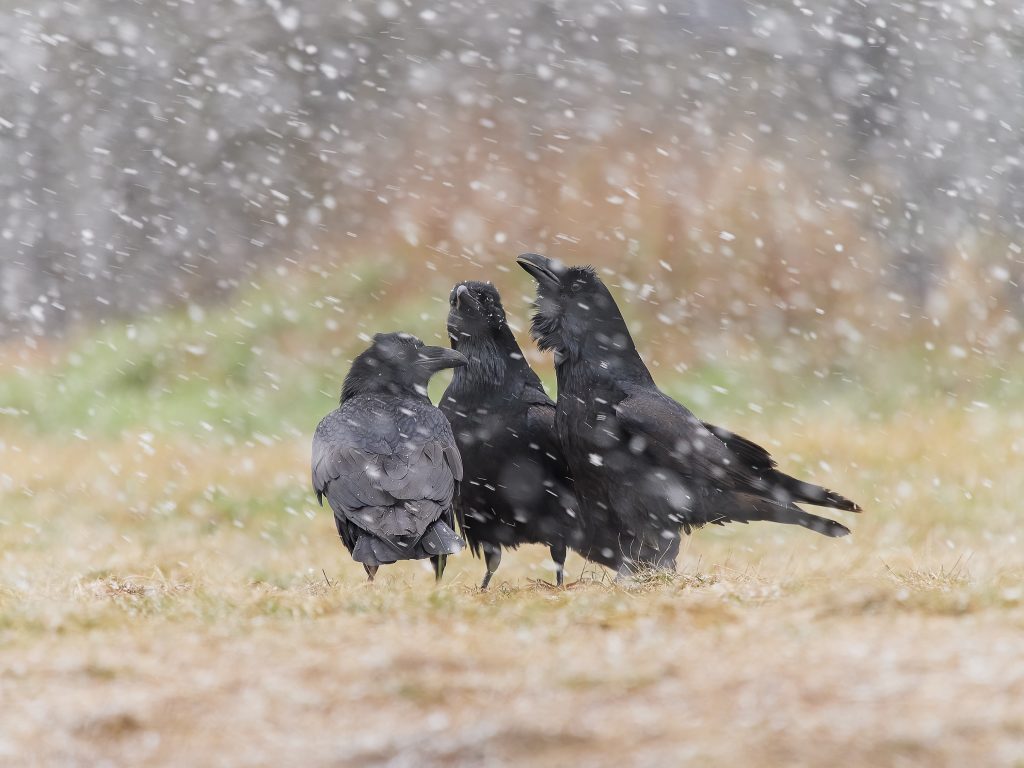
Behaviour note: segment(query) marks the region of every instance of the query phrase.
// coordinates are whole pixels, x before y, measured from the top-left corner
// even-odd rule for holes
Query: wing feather
[[[314,436],[312,456],[312,481],[319,500],[325,495],[334,512],[365,531],[383,539],[393,546],[407,549],[416,544],[437,519],[451,520],[455,481],[462,478],[462,463],[447,420],[435,407],[417,403],[415,408],[404,402],[401,407],[381,402],[367,403],[356,397],[325,418],[318,427]]]
[[[729,449],[727,445],[687,409],[661,393],[645,393],[628,397],[616,406],[615,411],[620,427],[624,431],[631,452],[648,454],[658,464],[696,482],[723,489],[759,492],[765,489],[765,482],[735,454]]]

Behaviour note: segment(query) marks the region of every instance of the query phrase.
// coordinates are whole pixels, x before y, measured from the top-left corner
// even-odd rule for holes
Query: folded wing
[[[381,418],[378,411],[370,421],[357,409],[344,407],[326,417],[314,434],[312,472],[313,487],[321,501],[326,496],[337,520],[340,535],[357,560],[369,564],[454,552],[462,547],[456,532],[452,505],[456,482],[462,479],[462,463],[446,419],[433,408],[407,413],[405,408],[391,418]]]
[[[793,503],[801,502],[851,511],[861,510],[855,503],[830,490],[798,480],[778,471],[774,460],[764,448],[728,430],[701,422],[684,407],[660,393],[643,392],[625,399],[616,408],[617,425],[630,452],[640,453],[665,472],[647,485],[648,495],[654,494],[660,486],[666,489],[668,504],[684,526],[760,520],[799,525],[829,536],[845,536],[850,531],[839,523],[807,513]]]

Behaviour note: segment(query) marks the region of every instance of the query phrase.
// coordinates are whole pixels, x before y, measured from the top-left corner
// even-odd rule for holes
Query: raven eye
[[[577,293],[583,289],[585,284],[583,280],[579,279],[572,282],[571,290],[573,293]]]

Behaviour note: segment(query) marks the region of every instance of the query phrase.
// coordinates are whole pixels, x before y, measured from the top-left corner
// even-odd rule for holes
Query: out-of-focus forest
[[[429,3],[418,0],[170,2],[0,2],[0,329],[6,335],[68,334],[102,317],[136,315],[169,305],[203,304],[256,280],[291,279],[297,272],[337,273],[354,260],[370,259],[391,271],[392,284],[445,292],[453,279],[481,265],[487,275],[522,249],[534,249],[612,269],[627,299],[650,301],[649,324],[671,326],[673,339],[782,342],[802,334],[833,356],[870,344],[925,336],[957,356],[1018,349],[1023,312],[1021,237],[1021,129],[1024,122],[1024,29],[1018,4],[1001,0],[949,2],[832,2],[711,0],[651,2],[534,1]],[[284,278],[264,269],[285,264]]]

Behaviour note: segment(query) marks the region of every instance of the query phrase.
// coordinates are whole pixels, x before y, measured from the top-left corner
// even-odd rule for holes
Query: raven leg
[[[486,567],[487,571],[481,585],[481,590],[487,590],[492,577],[499,566],[501,559],[501,550],[500,546],[496,545],[493,547],[484,547]]]
[[[430,558],[434,567],[435,575],[435,581],[440,583],[446,566],[447,556],[445,555],[438,555]]]
[[[564,583],[564,566],[567,554],[566,546],[564,542],[560,542],[555,544],[550,545],[550,554],[556,566],[556,586],[561,587]]]
[[[378,570],[379,566],[374,566],[364,565],[364,569],[368,576],[368,582],[372,583]]]

